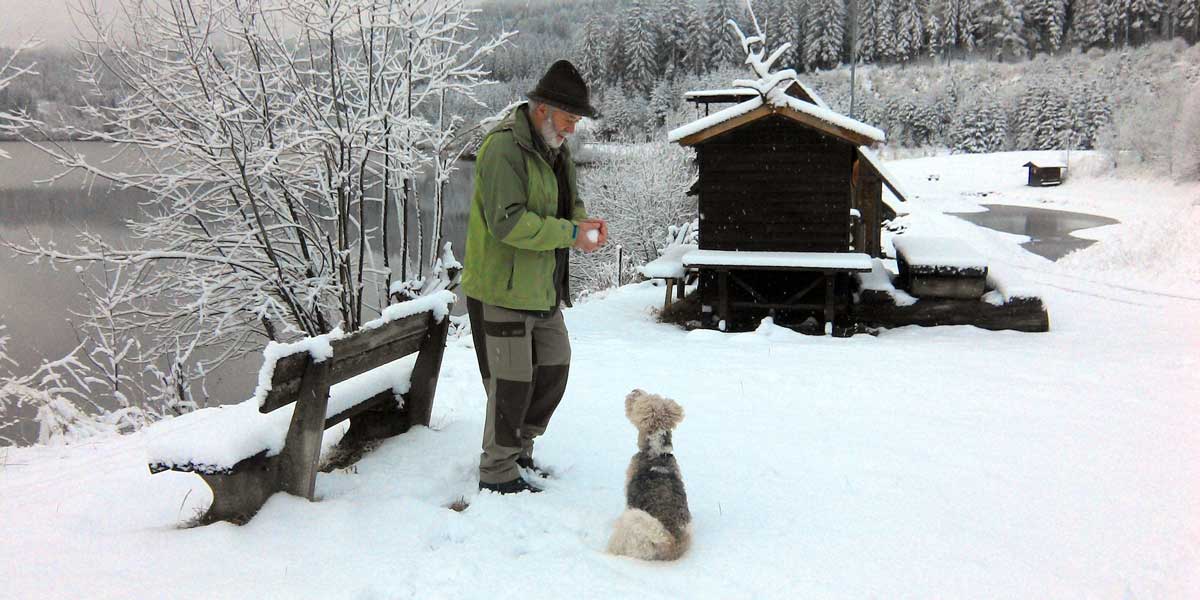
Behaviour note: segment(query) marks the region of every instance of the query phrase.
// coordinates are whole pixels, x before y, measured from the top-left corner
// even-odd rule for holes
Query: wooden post
[[[665,298],[664,303],[663,309],[665,310],[671,305],[672,301],[672,289],[674,285],[675,280],[669,277],[665,278],[666,288]]]
[[[284,449],[280,457],[280,488],[286,492],[313,500],[315,495],[315,483],[328,404],[330,359],[316,363],[310,360],[304,371]]]
[[[834,291],[835,273],[828,271],[822,271],[821,275],[825,280],[825,304],[824,313],[826,328],[827,331],[832,332],[832,327],[835,314],[834,307],[835,298]]]
[[[729,288],[728,281],[729,273],[727,269],[720,269],[718,273],[719,305],[719,317],[724,323],[723,331],[729,329],[730,325],[730,309]]]
[[[445,316],[440,322],[432,322],[434,317],[430,314],[428,332],[423,341],[411,376],[409,393],[405,395],[407,410],[411,424],[429,426],[432,407],[449,327],[449,315]]]

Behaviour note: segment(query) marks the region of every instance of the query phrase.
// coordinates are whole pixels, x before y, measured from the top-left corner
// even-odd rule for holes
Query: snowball
[[[587,239],[591,242],[596,244],[599,240],[599,231],[595,229],[587,230]]]

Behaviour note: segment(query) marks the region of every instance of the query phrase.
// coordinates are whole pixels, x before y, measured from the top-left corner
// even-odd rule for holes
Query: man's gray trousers
[[[569,341],[562,313],[558,308],[544,313],[514,310],[483,303],[468,296],[467,305],[475,349],[488,399],[480,462],[479,478],[482,483],[503,483],[517,478],[519,474],[516,462],[519,458],[532,458],[533,440],[544,432],[566,389],[571,353]]]

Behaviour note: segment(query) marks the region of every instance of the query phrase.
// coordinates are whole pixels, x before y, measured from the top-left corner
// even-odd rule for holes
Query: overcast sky
[[[68,3],[76,4],[78,0],[0,0],[0,46],[14,46],[32,36],[40,37],[49,45],[67,45],[77,36],[68,8]],[[95,0],[102,8],[114,4],[114,0]]]
[[[103,10],[117,5],[120,0],[0,0],[0,46],[12,47],[33,36],[40,38],[48,45],[67,46],[77,35],[68,6],[76,6],[80,1],[89,2],[95,1]],[[529,0],[486,0],[492,2],[503,2],[513,4],[523,4]],[[485,0],[467,0],[468,6],[477,6]]]

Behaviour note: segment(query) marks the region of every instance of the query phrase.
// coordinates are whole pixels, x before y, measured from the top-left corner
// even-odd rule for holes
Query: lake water
[[[1091,246],[1095,241],[1074,237],[1071,232],[1118,223],[1115,219],[1088,214],[1031,207],[1000,205],[983,205],[988,211],[971,213],[950,213],[974,224],[1004,232],[1029,236],[1031,240],[1022,244],[1025,249],[1051,260],[1056,260],[1073,251]]]
[[[57,174],[60,169],[32,146],[17,142],[0,142],[0,148],[12,156],[12,160],[0,160],[0,237],[17,242],[27,241],[30,235],[70,248],[77,232],[85,228],[118,245],[132,240],[124,223],[138,215],[138,203],[147,199],[143,193],[111,189],[100,181],[88,186],[82,176],[75,175],[57,181],[52,185],[34,183]],[[21,365],[18,372],[32,371],[41,361],[60,358],[77,344],[72,311],[82,311],[81,283],[71,266],[28,263],[27,259],[13,256],[7,249],[0,249],[0,322],[7,326],[8,354]],[[444,233],[460,260],[464,253],[467,213],[472,187],[473,163],[462,162],[448,184]],[[248,398],[256,380],[260,357],[247,357],[209,375],[208,390],[212,404],[235,402]],[[116,148],[96,143],[79,143],[76,148],[89,158],[111,160],[110,167],[114,171],[133,163],[133,156],[122,156]],[[35,430],[29,422],[31,414],[19,414],[19,436],[27,438]],[[426,179],[419,184],[420,197],[432,199],[432,183]],[[13,418],[0,408],[0,424]],[[432,201],[421,209],[424,215],[432,215]],[[399,256],[393,256],[393,264],[398,264]],[[0,435],[12,435],[0,428]]]

